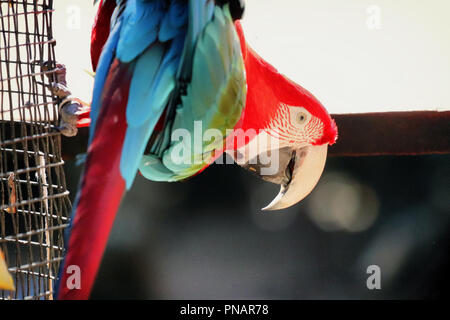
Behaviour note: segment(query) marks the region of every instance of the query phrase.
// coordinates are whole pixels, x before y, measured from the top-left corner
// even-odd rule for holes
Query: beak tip
[[[301,201],[309,195],[317,184],[324,169],[326,160],[328,145],[321,145],[323,146],[308,147],[305,153],[299,153],[300,157],[296,161],[292,179],[287,186],[282,186],[278,195],[270,204],[262,209],[264,211],[269,211],[285,209],[294,205]]]
[[[271,203],[261,209],[264,213],[267,213],[271,211],[275,211],[287,208],[290,206],[285,206],[281,203],[280,202],[280,196],[277,196]]]

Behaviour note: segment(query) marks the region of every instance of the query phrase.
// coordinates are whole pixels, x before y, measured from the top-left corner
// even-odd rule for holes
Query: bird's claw
[[[56,96],[61,99],[65,99],[66,98],[72,94],[70,90],[67,87],[67,86],[61,83],[54,82],[49,85],[49,90]]]
[[[39,64],[41,68],[41,72],[45,74],[50,81],[50,85],[44,84],[60,101],[59,114],[60,117],[59,124],[55,129],[59,131],[63,135],[69,137],[73,137],[77,135],[79,127],[84,127],[89,125],[89,107],[88,107],[78,99],[72,96],[72,92],[68,89],[66,77],[66,68],[64,64],[57,63],[56,65],[51,62],[41,62],[37,61],[36,64]]]
[[[76,136],[78,132],[79,122],[81,120],[86,108],[85,108],[81,102],[75,99],[68,95],[61,103],[59,112],[60,116],[60,122],[57,128],[64,136],[71,137]]]
[[[65,65],[61,64],[56,64],[56,67],[53,72],[48,72],[53,70],[53,66],[49,62],[45,62],[41,64],[41,71],[44,72],[51,82],[47,87],[52,93],[60,99],[64,99],[71,95],[71,91],[67,88],[66,73],[66,69]]]

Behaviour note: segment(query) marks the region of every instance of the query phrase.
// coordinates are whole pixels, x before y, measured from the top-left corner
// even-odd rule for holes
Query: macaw
[[[265,210],[274,210],[289,207],[306,197],[315,186],[324,168],[328,146],[334,143],[337,137],[336,125],[320,102],[309,92],[281,74],[252,50],[246,42],[240,21],[244,10],[243,0],[101,0],[92,35],[92,63],[96,72],[91,111],[90,137],[85,167],[73,211],[66,256],[56,288],[58,299],[85,299],[89,296],[115,216],[125,190],[130,188],[138,171],[145,177],[154,181],[179,181],[197,175],[226,152],[239,164],[259,175],[264,179],[281,185],[280,193]],[[200,146],[188,138],[179,140],[178,133],[194,133],[200,123],[203,130],[215,132],[200,142]],[[262,174],[269,164],[258,159],[261,154],[277,154],[278,165],[271,174]],[[72,265],[81,271],[81,287],[76,289],[68,284],[74,275],[69,271]],[[272,141],[264,145],[263,140]],[[105,30],[111,30],[106,37]]]

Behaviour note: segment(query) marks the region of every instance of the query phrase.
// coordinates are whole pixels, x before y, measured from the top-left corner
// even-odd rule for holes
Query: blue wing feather
[[[128,127],[124,143],[120,167],[121,173],[125,180],[127,188],[131,187],[137,172],[141,159],[150,137],[155,127],[168,103],[176,85],[176,78],[186,35],[187,28],[186,1],[181,0],[173,1],[168,6],[166,1],[159,0],[151,2],[140,0],[131,0],[124,12],[124,20],[117,51],[117,57],[123,62],[137,60],[131,83],[126,113]]]
[[[160,30],[159,35],[159,41],[164,42],[169,40],[175,37],[179,34],[180,29],[185,27],[187,21],[187,17],[188,17],[185,3],[182,3],[178,1],[172,1],[168,13],[164,17],[162,21]]]
[[[228,8],[216,7],[211,20],[203,19],[195,15],[201,12],[208,14],[209,10],[201,10],[193,6],[191,10],[191,16],[185,48],[189,48],[185,53],[182,63],[188,65],[183,76],[190,80],[186,87],[186,92],[181,97],[181,101],[170,124],[166,126],[164,134],[160,136],[159,149],[151,149],[150,153],[144,156],[140,164],[140,169],[143,175],[150,180],[163,181],[175,181],[184,179],[194,175],[210,164],[215,155],[214,151],[222,148],[222,139],[227,133],[227,129],[232,129],[239,119],[245,102],[246,90],[245,70],[239,41]],[[203,141],[203,145],[194,139],[196,130],[196,123],[201,125],[203,130],[214,129],[218,139],[209,142]],[[177,135],[172,137],[174,131],[190,133],[181,137]],[[200,28],[199,21],[204,21],[204,25]],[[196,39],[192,43],[188,39]],[[186,57],[192,57],[192,62]]]
[[[237,113],[233,111],[240,103],[242,95],[232,95],[231,100],[216,100],[227,91],[233,81],[240,85],[242,81],[231,80],[227,75],[228,71],[236,78],[243,71],[230,61],[238,57],[226,51],[235,46],[226,45],[222,46],[220,42],[238,43],[237,37],[230,37],[233,26],[228,15],[226,19],[215,6],[215,2],[208,0],[129,0],[125,2],[118,0],[123,6],[117,13],[110,38],[103,51],[97,71],[92,108],[92,121],[91,136],[94,132],[96,119],[102,106],[102,94],[112,61],[116,58],[133,73],[129,89],[129,96],[126,109],[127,128],[120,163],[121,176],[125,179],[127,188],[131,187],[140,164],[144,175],[154,180],[174,181],[193,174],[201,168],[172,164],[167,157],[167,151],[171,144],[171,128],[179,126],[174,119],[185,113],[187,122],[201,118],[214,125],[222,126],[221,111],[222,105],[230,105],[224,118],[231,116],[235,119]],[[188,99],[176,99],[184,92],[181,83],[193,82]],[[154,129],[166,109],[165,126],[162,132],[155,133]],[[156,134],[154,142],[150,147],[150,155],[143,155],[152,134]],[[196,45],[201,37],[210,37],[203,45]],[[214,18],[216,26],[211,26],[205,35],[205,28]],[[196,71],[193,75],[194,57],[198,48]],[[218,55],[216,51],[226,49]],[[189,124],[180,127],[190,128]],[[183,113],[185,107],[190,110]]]
[[[137,62],[130,89],[129,99],[127,107],[127,119],[128,127],[123,148],[120,167],[122,175],[126,182],[127,188],[130,188],[137,172],[140,161],[143,154],[149,138],[160,117],[168,101],[170,93],[173,89],[175,85],[176,61],[166,64],[156,60],[158,55],[153,53],[162,50],[162,44],[155,44],[148,49]],[[152,70],[156,71],[153,76],[154,79],[149,81],[152,77],[148,72]],[[150,83],[150,87],[142,88],[146,83]],[[163,54],[159,57],[163,61]],[[159,65],[159,69],[154,67]]]
[[[160,0],[153,1],[135,0],[129,0],[126,5],[123,15],[123,25],[117,47],[117,58],[122,62],[126,63],[130,62],[145,51],[158,38],[160,24],[165,14],[165,2]]]

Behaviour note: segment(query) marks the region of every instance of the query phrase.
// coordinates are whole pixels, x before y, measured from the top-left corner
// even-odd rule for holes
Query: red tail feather
[[[94,71],[96,70],[101,53],[104,46],[109,36],[110,32],[110,23],[112,15],[116,6],[115,1],[107,0],[104,4],[104,0],[101,0],[96,18],[94,24],[92,31],[91,38],[91,52],[92,66]]]
[[[67,255],[64,264],[59,285],[58,299],[87,299],[91,291],[113,222],[124,192],[125,182],[121,176],[119,166],[126,129],[126,108],[131,77],[127,69],[116,60],[113,64],[108,78],[106,82],[102,106],[96,127],[95,135],[88,151],[88,155],[75,210]],[[81,289],[71,288],[72,274],[67,272],[72,270],[71,265],[81,271]]]

